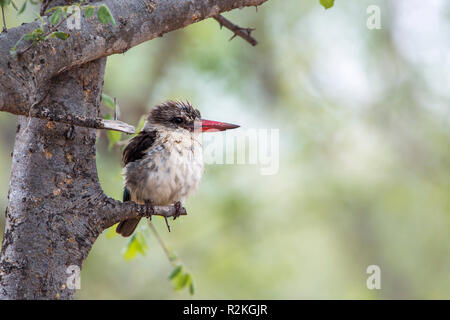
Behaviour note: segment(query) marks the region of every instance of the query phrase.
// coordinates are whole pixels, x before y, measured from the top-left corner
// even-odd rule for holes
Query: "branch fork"
[[[242,38],[248,42],[253,46],[257,45],[257,40],[251,36],[251,33],[256,29],[252,28],[244,28],[237,25],[233,23],[221,15],[216,15],[218,16],[214,16],[214,18],[219,24],[221,28],[225,27],[230,30],[234,33],[232,37],[228,40],[230,41],[232,40],[237,36],[238,36]]]

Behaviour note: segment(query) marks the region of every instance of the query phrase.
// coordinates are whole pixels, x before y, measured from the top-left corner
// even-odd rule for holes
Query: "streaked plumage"
[[[148,200],[154,205],[168,205],[185,201],[187,197],[196,191],[204,171],[202,146],[199,140],[200,135],[202,131],[209,131],[209,128],[217,128],[216,130],[223,130],[238,127],[234,125],[205,120],[201,120],[199,111],[195,109],[188,103],[169,101],[155,107],[149,114],[142,131],[131,140],[123,152],[123,175],[125,179],[124,201],[133,201],[139,204],[144,204]],[[140,218],[125,220],[119,224],[116,231],[125,237],[131,235],[139,222]],[[202,130],[201,121],[211,126]]]

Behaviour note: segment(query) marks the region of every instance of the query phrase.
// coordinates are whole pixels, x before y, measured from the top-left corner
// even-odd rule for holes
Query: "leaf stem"
[[[2,5],[1,8],[2,14],[3,24],[3,28],[2,32],[6,32],[7,30],[5,15],[4,11],[4,7]]]
[[[162,239],[154,226],[150,220],[148,220],[148,223],[151,230],[154,234],[162,248],[170,263],[175,267],[176,265],[174,262],[173,255],[171,255],[170,251]]]

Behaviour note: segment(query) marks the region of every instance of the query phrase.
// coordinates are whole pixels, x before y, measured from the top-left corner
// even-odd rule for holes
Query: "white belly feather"
[[[167,205],[172,204],[177,201],[183,202],[189,195],[196,191],[204,171],[202,146],[193,134],[186,134],[186,131],[176,132],[171,131],[164,134],[159,134],[154,144],[147,152],[146,156],[141,160],[139,164],[128,165],[124,168],[125,182],[131,194],[131,200],[138,203],[142,203],[150,199],[154,205]]]

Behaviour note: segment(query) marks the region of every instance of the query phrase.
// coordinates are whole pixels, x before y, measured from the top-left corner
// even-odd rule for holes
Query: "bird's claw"
[[[176,210],[174,215],[173,216],[173,220],[177,219],[181,214],[181,211],[182,205],[180,201],[178,201],[174,203],[175,209]]]
[[[173,216],[173,221],[181,215],[181,211],[182,205],[180,201],[178,201],[174,203],[175,210],[175,214]],[[164,216],[165,221],[169,232],[171,231],[170,226],[168,222],[168,220],[166,216]]]
[[[154,209],[151,201],[145,201],[146,210],[145,211],[145,215],[151,222],[152,216],[154,213]]]

